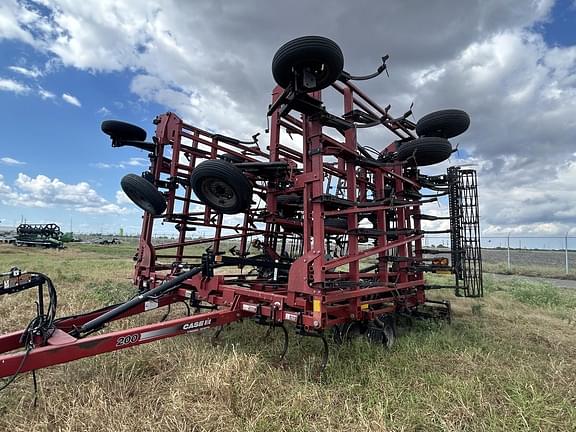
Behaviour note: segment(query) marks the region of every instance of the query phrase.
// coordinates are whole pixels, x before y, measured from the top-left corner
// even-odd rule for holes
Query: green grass
[[[129,282],[122,282],[106,281],[99,283],[90,282],[86,287],[88,294],[94,297],[99,302],[105,305],[115,304],[126,300],[135,294],[135,288],[133,284]]]
[[[172,338],[39,371],[41,388],[38,408],[32,408],[31,378],[27,374],[0,395],[0,430],[21,431],[81,430],[108,431],[341,431],[516,431],[572,431],[576,429],[576,334],[574,293],[545,284],[520,281],[497,281],[489,276],[485,280],[486,298],[476,300],[456,298],[448,289],[431,292],[431,297],[451,299],[454,312],[453,324],[420,321],[398,338],[391,351],[371,345],[360,339],[340,347],[331,344],[330,364],[319,382],[313,377],[320,347],[318,339],[297,337],[291,332],[289,353],[281,368],[274,363],[280,335],[276,332],[266,339],[266,329],[249,321],[232,325],[222,334],[220,346],[213,347],[209,332],[197,336]],[[133,249],[125,255],[110,253],[110,246],[74,246],[62,252],[1,247],[0,270],[15,264],[50,274],[58,286],[62,314],[92,309],[134,295],[130,283]],[[33,312],[33,292],[0,297],[0,323],[5,331],[26,325]],[[162,314],[156,310],[150,316],[134,319],[134,323],[152,322]],[[443,276],[433,276],[433,283],[446,282]],[[184,314],[184,308],[174,308],[173,316]]]

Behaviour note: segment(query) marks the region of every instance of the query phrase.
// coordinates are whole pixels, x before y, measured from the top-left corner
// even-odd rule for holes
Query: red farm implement
[[[278,85],[273,91],[269,115],[268,144],[259,144],[257,135],[246,141],[214,133],[190,125],[171,112],[155,118],[156,134],[149,143],[142,128],[118,121],[105,121],[101,129],[112,138],[112,147],[131,146],[149,151],[150,169],[141,175],[129,174],[122,179],[122,188],[131,200],[145,211],[133,277],[139,294],[124,303],[70,317],[56,318],[56,292],[48,277],[37,273],[21,273],[16,269],[4,275],[3,294],[39,287],[38,315],[25,330],[0,336],[0,376],[7,377],[24,372],[170,337],[221,326],[249,317],[259,323],[281,328],[285,336],[283,353],[287,350],[289,328],[298,334],[322,339],[324,368],[328,355],[327,331],[331,329],[337,342],[361,333],[372,342],[389,346],[394,340],[396,319],[401,316],[450,318],[450,303],[427,301],[426,291],[440,286],[426,284],[425,272],[453,273],[457,295],[476,297],[482,295],[482,283],[476,172],[453,166],[443,175],[424,175],[419,168],[446,161],[454,151],[448,139],[463,133],[469,126],[468,114],[457,109],[433,112],[414,123],[408,119],[411,112],[393,118],[389,107],[380,107],[353,82],[376,77],[386,70],[386,56],[375,74],[354,77],[343,70],[343,56],[336,43],[321,37],[304,37],[286,43],[274,56],[272,71]],[[114,332],[102,331],[109,322],[166,306],[184,301],[193,312],[184,317]],[[378,128],[391,138],[377,150],[359,142],[358,135],[366,128]],[[423,236],[431,231],[451,234],[451,250],[424,247]],[[153,242],[154,225],[160,222],[174,228],[174,239],[166,244]],[[421,212],[423,204],[445,199],[449,213],[442,217]],[[337,100],[339,116],[328,111],[323,99]],[[443,223],[443,230],[427,231],[422,226],[431,221]],[[47,286],[49,305],[45,308],[44,291]]]

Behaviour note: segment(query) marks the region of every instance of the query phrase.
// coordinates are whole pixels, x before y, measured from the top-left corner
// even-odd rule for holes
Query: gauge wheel
[[[201,202],[220,213],[227,214],[236,214],[246,210],[251,206],[253,188],[252,184],[239,168],[229,162],[222,160],[206,160],[194,168],[190,179],[191,185],[196,195]]]
[[[106,120],[101,123],[101,130],[106,134],[115,139],[122,141],[145,141],[147,135],[145,130],[135,125],[128,123],[120,121],[114,120]]]
[[[296,76],[301,77],[303,89],[307,92],[311,92],[321,90],[329,86],[338,79],[343,70],[344,60],[342,52],[338,45],[333,41],[327,38],[319,36],[306,36],[289,41],[279,48],[274,56],[272,64],[272,71],[275,81],[283,88],[287,88]]]
[[[452,147],[450,143],[447,139],[439,137],[422,137],[402,144],[398,151],[398,159],[401,161],[406,161],[411,165],[424,166],[433,165],[444,161],[448,159],[452,153]]]
[[[454,109],[447,109],[434,112],[426,115],[419,120],[416,125],[416,131],[419,136],[450,138],[456,137],[466,131],[470,124],[470,117],[465,111]]]
[[[166,199],[158,190],[155,185],[146,179],[136,174],[128,174],[121,179],[121,188],[131,201],[143,210],[155,216],[162,214],[167,206]]]

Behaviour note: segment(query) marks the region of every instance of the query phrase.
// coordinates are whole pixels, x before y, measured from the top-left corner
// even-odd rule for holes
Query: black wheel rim
[[[211,177],[207,177],[201,184],[200,188],[202,193],[207,201],[217,207],[222,208],[234,208],[237,204],[239,199],[236,192],[229,183],[219,178]]]

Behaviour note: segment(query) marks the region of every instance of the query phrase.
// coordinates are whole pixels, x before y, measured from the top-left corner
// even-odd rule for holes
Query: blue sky
[[[0,43],[0,77],[20,83],[29,88],[23,92],[0,91],[0,121],[5,132],[0,147],[0,157],[15,160],[0,163],[0,172],[6,182],[11,183],[22,173],[32,178],[43,175],[70,185],[86,182],[104,199],[111,203],[117,203],[116,195],[121,177],[128,172],[139,173],[147,168],[147,154],[137,149],[125,148],[113,149],[107,136],[100,131],[100,124],[104,119],[115,118],[137,124],[146,129],[151,136],[154,132],[153,117],[168,108],[153,102],[140,100],[130,90],[132,71],[107,72],[93,72],[60,65],[46,66],[51,58],[19,41],[5,40]],[[120,228],[133,233],[139,231],[140,211],[135,209],[127,202],[121,202],[119,213],[112,211],[108,214],[77,212],[73,206],[59,205],[37,208],[26,205],[0,205],[0,220],[3,225],[13,226],[23,219],[33,223],[43,223],[57,221],[69,230],[71,220],[74,229],[85,232],[117,232]],[[39,76],[26,76],[20,68],[30,71],[41,71]],[[66,100],[64,94],[75,98]]]
[[[551,12],[549,21],[541,25],[541,30],[547,43],[553,46],[571,46],[576,44],[576,6],[573,0],[557,0],[554,5]]]
[[[393,0],[380,7],[366,0],[354,4],[342,1],[331,2],[331,9],[299,0],[289,4],[253,0],[242,2],[210,1],[183,2],[95,1],[48,0],[34,1],[5,0],[0,6],[0,125],[3,133],[0,143],[0,225],[15,225],[23,218],[32,223],[55,222],[80,232],[139,232],[141,213],[119,191],[120,178],[128,172],[141,173],[146,167],[146,153],[132,148],[112,149],[108,138],[100,132],[101,120],[113,118],[135,123],[153,133],[152,118],[171,109],[196,126],[244,137],[265,128],[265,111],[273,84],[269,63],[279,44],[303,34],[322,34],[337,40],[344,50],[349,72],[370,71],[379,56],[390,52],[390,79],[367,84],[371,95],[384,105],[392,103],[394,113],[401,114],[413,100],[417,118],[436,109],[455,107],[467,110],[472,116],[472,128],[458,140],[462,151],[451,163],[475,163],[480,173],[483,228],[486,234],[553,235],[576,229],[576,192],[572,186],[576,180],[575,130],[576,106],[576,6],[572,0],[510,0],[506,2],[468,2],[445,0],[426,6],[421,2]],[[389,138],[368,136],[369,143],[382,147]],[[359,26],[369,30],[370,38],[350,29]],[[307,6],[309,14],[296,16],[296,10]]]

